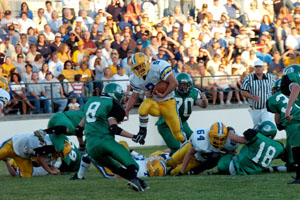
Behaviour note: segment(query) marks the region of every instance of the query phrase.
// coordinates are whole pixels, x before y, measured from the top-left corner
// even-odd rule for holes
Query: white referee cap
[[[260,60],[256,60],[254,63],[254,67],[257,66],[264,66],[264,62]]]

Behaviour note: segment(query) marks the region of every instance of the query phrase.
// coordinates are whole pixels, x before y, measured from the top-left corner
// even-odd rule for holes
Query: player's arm
[[[34,150],[37,155],[37,159],[39,163],[49,174],[58,175],[60,174],[60,170],[54,167],[49,167],[49,166],[46,161],[46,157],[49,153],[50,154],[56,153],[56,150],[54,146],[52,145],[46,145],[46,146],[35,148]]]
[[[163,98],[165,97],[170,93],[175,90],[175,89],[178,85],[178,83],[174,76],[171,74],[169,74],[167,78],[166,77],[165,81],[168,82],[168,86],[164,93],[155,92],[157,93],[153,96],[156,96],[158,98]]]
[[[247,139],[244,137],[240,137],[242,136],[235,135],[233,130],[229,130],[228,135],[229,139],[234,142],[238,143],[245,144],[247,143]]]
[[[200,106],[198,107],[206,108],[208,105],[208,101],[205,94],[199,91],[200,98],[199,98],[195,101],[195,105]]]
[[[294,83],[290,86],[291,92],[289,99],[288,104],[286,108],[286,112],[285,115],[286,119],[291,120],[292,118],[292,116],[290,116],[290,111],[292,106],[297,98],[298,98],[300,90],[300,86],[296,83]]]
[[[195,147],[191,147],[190,149],[185,156],[183,161],[180,173],[183,174],[185,174],[185,170],[188,164],[192,157],[196,152],[197,151],[193,148]]]
[[[8,171],[10,175],[14,177],[18,176],[18,175],[15,170],[9,163],[7,159],[4,159],[6,160],[2,160],[4,161]]]

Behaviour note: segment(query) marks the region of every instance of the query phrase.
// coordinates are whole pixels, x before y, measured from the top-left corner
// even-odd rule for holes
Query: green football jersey
[[[71,121],[75,128],[78,124],[79,124],[83,117],[84,116],[83,111],[81,108],[80,110],[74,111],[69,111],[63,112]]]
[[[99,140],[101,140],[104,136],[108,136],[115,137],[110,134],[108,119],[109,117],[113,117],[119,122],[123,121],[125,114],[123,107],[115,100],[111,97],[105,96],[101,96],[99,97],[90,97],[84,107],[85,127],[84,127],[87,144],[87,147],[92,146],[99,144]]]
[[[281,154],[283,153],[283,145],[282,145],[278,142],[267,137],[259,133],[255,136],[245,144],[238,155],[233,160],[234,165],[237,173],[239,175],[256,174],[260,173],[275,159]]]
[[[291,124],[298,123],[300,122],[300,107],[298,103],[294,103],[291,110],[290,114],[293,116],[292,120],[287,120],[285,117],[286,108],[288,104],[289,98],[285,95],[280,92],[277,92],[267,99],[267,108],[269,112],[276,113],[280,113],[280,124],[284,126],[285,127]]]
[[[177,107],[179,114],[182,123],[187,121],[190,116],[192,112],[192,108],[195,103],[196,100],[200,98],[199,90],[195,88],[192,87],[188,95],[183,97],[179,95],[179,94],[176,89],[175,92],[175,98],[177,105]],[[160,117],[158,121],[157,120],[156,125],[159,125],[165,123],[165,121],[163,117]]]

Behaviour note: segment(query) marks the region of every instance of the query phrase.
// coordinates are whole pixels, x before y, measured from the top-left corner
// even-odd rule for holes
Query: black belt
[[[252,109],[250,110],[255,110],[253,109],[257,110],[261,110],[265,108],[256,108],[252,106],[248,106]]]

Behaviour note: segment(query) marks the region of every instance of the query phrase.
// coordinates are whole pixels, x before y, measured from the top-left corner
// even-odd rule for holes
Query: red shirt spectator
[[[137,0],[132,0],[130,4],[127,5],[126,9],[129,14],[130,12],[131,17],[132,17],[136,20],[138,20],[138,18],[141,12],[141,5],[137,3]]]

